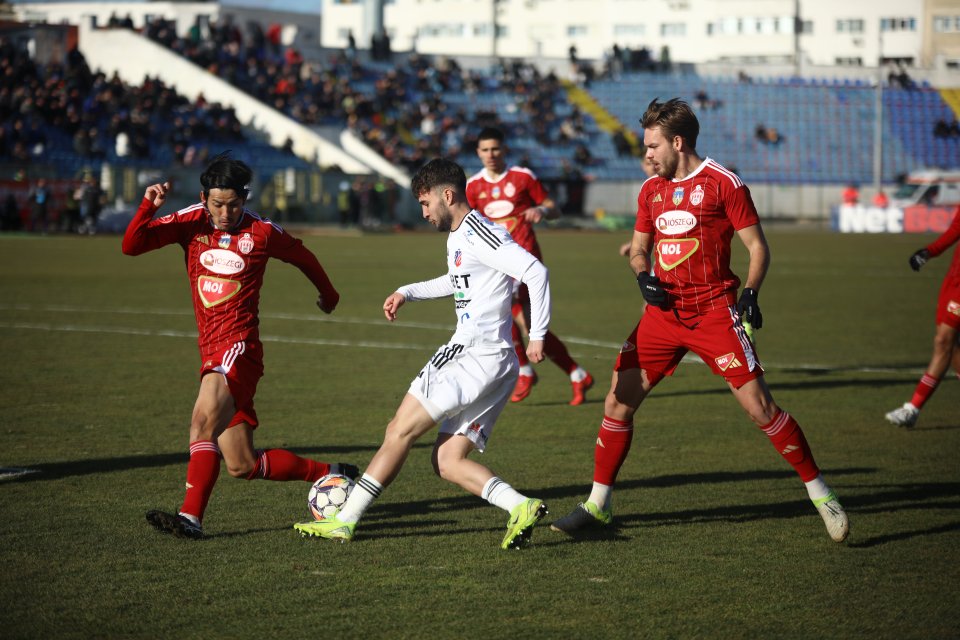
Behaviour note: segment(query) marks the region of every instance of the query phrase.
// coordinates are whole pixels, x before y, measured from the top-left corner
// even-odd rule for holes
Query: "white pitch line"
[[[0,323],[0,328],[28,330],[135,335],[197,339],[197,333],[171,330],[151,330],[136,328],[66,324],[58,325],[47,323]],[[91,313],[121,315],[162,315],[192,317],[192,312],[167,309],[147,309],[130,307],[96,308],[62,305],[33,305],[0,303],[0,311],[20,311],[50,313]],[[414,322],[375,320],[369,318],[320,316],[311,314],[269,313],[260,313],[262,318],[353,325],[388,326],[448,332],[451,325]],[[420,345],[405,343],[300,338],[266,335],[260,335],[261,341],[280,343],[403,350],[429,350],[435,348],[436,344]],[[924,370],[916,368],[887,368],[816,364],[789,364],[785,365],[765,363],[764,368],[768,370],[787,370],[791,369],[815,372],[841,372],[887,374],[922,374]],[[621,344],[567,336],[563,336],[565,342],[604,349],[615,352],[620,350]],[[687,354],[682,361],[703,364],[697,355]]]

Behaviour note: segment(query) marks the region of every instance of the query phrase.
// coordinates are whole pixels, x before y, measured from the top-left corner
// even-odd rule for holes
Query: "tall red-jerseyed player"
[[[155,510],[147,512],[147,521],[159,530],[186,538],[203,538],[201,522],[210,496],[219,475],[221,454],[232,477],[251,479],[314,481],[332,471],[357,476],[356,466],[312,461],[281,449],[253,450],[253,431],[258,425],[253,399],[263,368],[262,346],[259,337],[259,298],[267,260],[274,257],[298,267],[319,291],[317,306],[326,313],[332,313],[340,298],[316,257],[298,240],[244,206],[252,173],[246,164],[223,155],[214,158],[201,177],[200,203],[154,220],[154,215],[165,201],[169,183],[150,185],[124,236],[121,250],[128,255],[138,255],[173,243],[182,246],[197,321],[201,359],[200,388],[192,416],[185,499],[177,515]]]
[[[960,244],[956,245],[951,264],[945,276],[938,296],[933,354],[926,370],[917,385],[910,401],[886,414],[886,419],[894,425],[911,428],[915,425],[921,409],[937,388],[951,363],[960,378]],[[925,247],[916,251],[909,259],[910,266],[917,272],[932,257],[939,256],[960,239],[960,206],[955,211],[952,223],[942,235]]]
[[[756,297],[769,265],[769,251],[750,192],[737,176],[711,159],[698,157],[695,147],[700,125],[690,107],[678,98],[664,103],[653,100],[641,120],[647,157],[652,161],[655,174],[644,182],[639,192],[637,219],[629,259],[647,306],[638,324],[627,337],[616,362],[595,449],[594,484],[589,498],[551,526],[556,530],[573,534],[588,526],[612,523],[611,497],[613,485],[632,443],[634,414],[653,387],[672,373],[688,350],[697,354],[718,375],[723,376],[737,401],[783,457],[796,469],[833,540],[841,543],[848,535],[849,521],[836,495],[823,479],[798,422],[775,404],[763,376],[763,371],[742,323],[747,320],[758,330],[763,323]],[[735,233],[745,245],[750,257],[745,286],[738,301],[739,278],[730,269],[731,240]]]
[[[559,209],[549,197],[542,183],[530,169],[518,166],[506,167],[504,135],[499,129],[489,127],[483,129],[478,136],[477,153],[483,165],[482,169],[467,180],[466,196],[470,206],[507,229],[517,243],[541,261],[542,255],[533,226],[544,218],[551,219],[559,216]],[[526,398],[537,381],[537,376],[526,355],[520,324],[529,327],[530,313],[530,300],[526,285],[521,284],[514,299],[513,311],[514,321],[512,331],[515,350],[521,366],[518,380],[511,398],[511,402],[519,402]],[[585,392],[593,386],[593,377],[573,360],[563,342],[554,333],[547,331],[544,352],[549,359],[570,376],[573,395],[570,405],[580,405],[585,401]]]

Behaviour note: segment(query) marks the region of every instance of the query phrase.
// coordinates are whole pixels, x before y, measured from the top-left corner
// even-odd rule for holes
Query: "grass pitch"
[[[0,467],[35,471],[0,481],[0,627],[5,638],[307,637],[331,632],[347,638],[499,638],[508,636],[618,638],[948,638],[960,635],[960,470],[960,385],[951,372],[910,432],[886,424],[882,414],[908,399],[931,354],[934,302],[949,257],[934,260],[918,275],[907,268],[909,253],[930,239],[916,236],[856,236],[769,228],[774,263],[759,298],[765,321],[757,341],[775,397],[802,424],[820,465],[850,514],[852,535],[843,546],[830,541],[798,478],[702,364],[687,362],[655,391],[637,414],[634,443],[615,492],[616,533],[576,542],[541,525],[534,533],[534,547],[519,553],[499,550],[507,515],[431,475],[429,437],[416,447],[400,476],[368,513],[349,546],[298,538],[290,524],[307,516],[305,483],[240,482],[223,472],[204,523],[210,539],[193,543],[156,534],[143,519],[147,508],[175,509],[182,498],[189,418],[197,387],[198,361],[189,292],[179,249],[169,248],[137,258],[121,256],[119,237],[0,237]],[[344,297],[333,317],[317,312],[310,285],[295,269],[277,261],[269,268],[261,306],[267,372],[258,389],[258,447],[287,447],[305,456],[367,464],[412,376],[453,330],[450,301],[407,304],[394,326],[382,320],[381,302],[397,285],[438,275],[443,268],[443,238],[434,232],[385,236],[307,237]],[[523,492],[547,500],[554,520],[586,497],[592,473],[592,453],[612,361],[637,317],[640,295],[624,260],[616,255],[621,235],[546,231],[540,234],[553,286],[554,330],[599,382],[584,406],[570,408],[566,378],[548,362],[537,367],[542,379],[528,400],[505,409],[483,461]]]

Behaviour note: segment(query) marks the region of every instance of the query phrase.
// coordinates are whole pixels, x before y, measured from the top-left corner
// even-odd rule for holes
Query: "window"
[[[947,33],[954,33],[960,31],[960,15],[955,16],[934,16],[933,23],[934,32]]]
[[[916,31],[916,22],[915,18],[897,17],[892,18],[881,18],[880,25],[881,31]]]
[[[645,36],[645,25],[641,24],[618,24],[614,26],[614,36],[618,37]]]
[[[660,27],[660,35],[665,37],[676,36],[682,37],[686,35],[686,23],[663,23]]]
[[[836,25],[836,31],[839,33],[864,33],[864,19],[838,19]]]
[[[568,25],[566,31],[568,37],[582,36],[586,36],[588,31],[586,25]]]
[[[425,37],[463,37],[465,29],[463,24],[453,23],[439,23],[437,24],[425,24],[419,29],[419,34]]]
[[[835,64],[838,66],[850,66],[863,67],[863,61],[861,57],[835,57]]]
[[[802,20],[800,23],[799,33],[808,35],[813,34],[814,30],[812,20]]]

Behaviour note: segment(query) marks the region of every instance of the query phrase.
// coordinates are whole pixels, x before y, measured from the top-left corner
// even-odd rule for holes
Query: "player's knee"
[[[228,473],[231,477],[243,479],[249,479],[250,475],[255,467],[255,463],[251,460],[244,460],[240,461],[236,461],[226,462],[226,468]]]
[[[946,354],[950,354],[955,346],[956,337],[945,332],[940,332],[938,331],[934,337],[933,344],[935,352]]]

